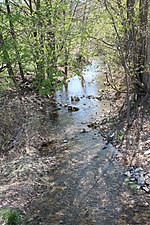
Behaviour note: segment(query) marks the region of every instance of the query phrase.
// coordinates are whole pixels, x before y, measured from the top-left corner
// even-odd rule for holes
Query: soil
[[[142,167],[145,171],[150,172],[150,122],[149,124],[150,118],[150,99],[148,98],[143,102],[144,96],[138,100],[134,100],[134,96],[131,94],[130,101],[130,126],[128,126],[127,121],[127,116],[126,114],[127,110],[126,95],[123,93],[118,93],[112,89],[108,89],[106,97],[111,101],[111,109],[105,113],[104,118],[101,119],[97,127],[102,135],[107,141],[112,143],[120,152],[117,157],[118,160],[126,166],[133,167]],[[109,141],[109,133],[113,133],[113,139]]]
[[[61,138],[59,141],[51,139],[43,123],[43,130],[40,125],[38,128],[39,120],[42,124],[42,119],[46,113],[46,109],[49,109],[53,114],[49,116],[54,116],[58,109],[57,109],[55,105],[55,101],[53,97],[46,97],[37,95],[34,91],[22,92],[21,94],[15,90],[11,90],[6,92],[1,96],[0,105],[0,125],[0,147],[1,145],[0,154],[0,189],[1,193],[0,198],[0,208],[7,207],[19,208],[19,210],[23,213],[26,206],[31,201],[32,197],[36,194],[37,190],[42,185],[39,177],[46,171],[53,167],[56,158],[52,155],[47,158],[45,157],[41,157],[41,153],[40,149],[44,146],[44,142],[48,145],[53,144],[50,149],[57,151],[62,143]],[[38,117],[34,129],[33,125],[33,119]],[[64,148],[63,143],[60,149]]]

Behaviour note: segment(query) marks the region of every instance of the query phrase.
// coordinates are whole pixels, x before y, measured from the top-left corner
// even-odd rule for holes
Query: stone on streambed
[[[150,173],[148,173],[144,172],[143,168],[139,167],[137,168],[131,167],[123,174],[128,177],[128,179],[132,182],[136,182],[138,184],[139,188],[142,188],[145,192],[150,193]]]
[[[143,186],[145,183],[145,178],[143,176],[139,176],[138,178],[137,176],[137,181],[138,185]]]
[[[68,105],[68,111],[73,111],[71,112],[78,111],[81,109],[79,107],[71,105]]]
[[[108,142],[113,141],[115,133],[113,133],[115,132],[111,130],[111,132],[110,130],[107,134],[107,138],[106,136]]]
[[[84,128],[83,128],[80,133],[88,133],[88,131]]]
[[[93,99],[101,101],[102,100],[102,96],[96,96],[90,95],[86,97],[89,99]]]
[[[145,192],[149,193],[150,192],[150,188],[146,187],[148,186],[143,186],[142,188]]]
[[[148,185],[150,185],[150,177],[148,177],[147,179],[146,177],[145,183]]]
[[[102,100],[102,96],[96,96],[95,98],[100,101]]]
[[[77,96],[71,96],[71,101],[78,102],[76,101],[80,101],[80,98]]]
[[[131,176],[131,175],[130,171],[127,171],[123,174],[126,176],[130,178]]]
[[[99,126],[99,122],[95,121],[93,122],[89,122],[87,125],[87,127],[94,129],[95,129]]]

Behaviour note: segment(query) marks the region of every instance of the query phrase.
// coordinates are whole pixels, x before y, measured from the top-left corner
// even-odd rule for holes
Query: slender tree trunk
[[[144,76],[145,70],[146,58],[147,52],[146,48],[147,40],[147,34],[148,16],[148,0],[140,0],[139,3],[139,39],[138,41],[140,45],[139,48],[138,58],[138,62],[139,66],[138,65],[139,70],[139,74],[140,80],[145,86],[145,90],[147,90],[147,84],[145,82]]]
[[[140,23],[141,37],[140,35],[141,41],[141,47],[140,52],[141,56],[139,56],[139,60],[141,60],[141,66],[142,66],[141,70],[145,70],[141,72],[141,79],[144,85],[145,85],[147,95],[148,94],[150,94],[150,58],[150,35],[148,32],[149,23],[148,18],[148,13],[149,7],[150,5],[149,0],[140,0]]]
[[[7,68],[7,69],[9,76],[13,81],[15,85],[17,84],[15,78],[11,63],[10,58],[9,60],[9,55],[6,49],[4,42],[3,36],[1,32],[0,33],[0,46],[2,50],[4,58]]]
[[[127,30],[127,48],[128,56],[127,56],[129,63],[131,71],[132,72],[133,70],[134,74],[136,74],[137,62],[137,55],[138,57],[136,46],[136,36],[135,20],[135,0],[127,0],[126,5],[127,3],[127,23],[129,28]]]
[[[33,14],[33,13],[32,0],[29,0],[29,7],[31,15]]]
[[[64,54],[65,61],[64,62],[64,66],[65,80],[67,79],[68,75],[68,63],[69,51],[67,47],[67,45],[65,42],[64,48],[64,52],[65,56]],[[66,12],[64,8],[63,10],[63,31],[66,36]],[[64,0],[63,1],[64,3]]]
[[[47,75],[50,77],[49,71],[53,70],[53,68],[56,69],[57,58],[56,55],[56,46],[54,26],[52,22],[51,16],[52,18],[51,14],[50,9],[47,13],[47,17],[50,19],[48,19],[47,34],[47,38],[48,42],[47,47],[47,56],[48,54],[47,61]],[[51,9],[52,7],[52,2],[51,0],[47,1],[49,0],[46,1],[47,8]]]
[[[149,96],[150,94],[150,35],[147,35],[146,51],[146,57],[145,66],[145,70],[143,74],[142,81],[145,85],[146,87],[146,92]]]
[[[20,73],[23,83],[25,80],[24,74],[22,66],[20,54],[18,50],[16,36],[13,23],[11,17],[11,12],[9,2],[9,0],[5,0],[6,8],[7,8],[7,12],[9,19],[9,24],[10,28],[13,41],[15,50],[16,52],[17,59]]]
[[[65,74],[65,79],[67,79],[68,75],[68,59],[69,51],[68,53],[66,46],[65,49],[65,62],[64,66],[65,72],[64,70]]]
[[[35,42],[36,42],[35,46],[36,50],[36,58],[37,72],[37,76],[39,80],[39,81],[43,80],[45,73],[44,57],[44,53],[43,49],[44,47],[42,31],[42,22],[40,16],[41,0],[37,0],[36,3],[36,12],[38,21],[36,25],[35,24],[36,32],[34,32]]]

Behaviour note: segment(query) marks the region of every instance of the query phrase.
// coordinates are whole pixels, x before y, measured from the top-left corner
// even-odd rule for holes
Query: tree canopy
[[[92,1],[86,0],[82,1],[78,0],[75,1],[71,0],[17,0],[13,1],[9,0],[2,0],[0,3],[0,53],[0,74],[2,78],[13,81],[16,86],[18,85],[18,78],[25,82],[30,76],[34,81],[33,86],[37,89],[43,92],[50,91],[59,84],[62,80],[68,76],[68,73],[76,74],[80,73],[80,69],[82,58],[94,55],[100,55],[104,62],[109,68],[124,69],[127,89],[130,81],[136,85],[137,89],[149,94],[150,90],[150,79],[149,70],[150,56],[149,15],[149,4],[148,0],[140,0],[136,1],[128,0],[96,0]]]

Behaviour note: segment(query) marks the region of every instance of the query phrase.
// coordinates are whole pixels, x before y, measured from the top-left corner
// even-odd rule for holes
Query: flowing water
[[[27,218],[25,224],[38,225],[57,225],[61,224],[68,225],[95,225],[138,224],[150,224],[149,208],[146,203],[146,197],[138,195],[127,187],[123,181],[123,167],[113,160],[111,160],[115,150],[112,146],[106,144],[97,130],[93,130],[87,127],[88,121],[94,121],[99,118],[109,107],[109,102],[105,101],[99,101],[91,96],[98,96],[99,92],[102,87],[102,81],[103,77],[100,73],[97,67],[99,63],[95,59],[92,64],[85,67],[84,76],[84,80],[76,76],[72,78],[66,87],[56,93],[56,99],[59,103],[57,107],[57,112],[47,113],[49,115],[43,122],[45,129],[49,129],[50,135],[56,138],[61,138],[63,142],[63,149],[61,145],[59,151],[55,151],[56,162],[55,167],[50,168],[49,173],[45,174],[42,179],[46,179],[47,184],[37,190],[37,195],[28,207],[27,214]],[[81,110],[73,112],[69,112],[64,104],[72,104],[78,106]],[[71,103],[71,96],[78,96],[81,101]],[[49,158],[49,151],[47,151],[44,156]]]

